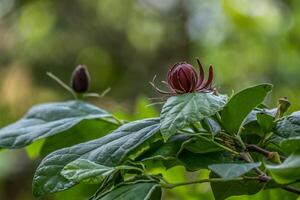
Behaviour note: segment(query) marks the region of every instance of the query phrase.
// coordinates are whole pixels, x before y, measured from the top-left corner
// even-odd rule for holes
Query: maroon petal
[[[197,87],[196,85],[197,88],[201,86],[203,84],[204,78],[204,68],[199,59],[197,59],[197,61],[199,68],[199,77],[197,83]]]
[[[213,67],[214,66],[210,65],[209,70],[209,75],[208,79],[205,84],[205,85],[199,88],[198,90],[206,89],[209,90],[211,89],[211,87],[214,75],[213,68]]]
[[[158,93],[168,95],[174,95],[175,93],[173,91],[169,92],[162,90],[155,85],[155,81],[156,77],[155,75],[153,79],[151,83],[150,81],[150,84]]]
[[[190,92],[192,89],[192,85],[193,85],[192,81],[193,73],[189,70],[191,69],[182,68],[181,73],[181,80],[184,84],[184,87],[186,92]]]
[[[184,84],[186,83],[184,82],[183,82],[180,71],[182,70],[179,70],[176,77],[177,77],[177,82],[179,86],[180,87],[177,89],[181,89],[182,93],[183,93],[187,92]]]

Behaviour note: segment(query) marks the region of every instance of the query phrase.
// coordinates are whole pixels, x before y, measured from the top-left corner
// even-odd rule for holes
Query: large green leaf
[[[112,115],[105,111],[90,104],[85,103],[80,101],[67,101],[69,102],[64,102],[43,104],[32,107],[24,117],[20,120],[0,130],[0,147],[7,148],[20,148],[32,143],[37,140],[51,136],[60,133],[69,129],[83,120],[94,119],[105,119],[112,118]]]
[[[83,183],[95,184],[100,183],[106,178],[111,175],[113,176],[120,170],[136,170],[141,171],[137,167],[125,165],[123,165],[115,167],[110,167],[98,164],[89,160],[83,159],[78,159],[74,161],[65,166],[61,172],[61,175],[68,179],[69,180],[78,183],[85,182]]]
[[[232,134],[236,134],[239,130],[240,127],[242,123],[249,113],[263,101],[268,93],[272,90],[272,85],[268,84],[262,84],[252,87],[248,88],[236,94],[231,98],[222,111],[222,115],[223,126],[225,130]]]
[[[111,174],[116,171],[115,167],[110,167],[98,164],[88,160],[84,159],[78,159],[74,161],[65,166],[61,172],[61,175],[68,179],[68,180],[79,183],[82,182],[95,184],[96,183],[100,183],[105,177],[110,175]]]
[[[283,138],[286,138],[300,136],[300,111],[292,113],[290,116],[288,116],[283,118],[278,121],[275,128],[274,133],[279,136]]]
[[[134,183],[127,185],[122,185],[118,187],[117,187],[108,193],[103,196],[97,197],[99,198],[95,198],[92,200],[160,200],[161,198],[161,189],[157,183],[153,182],[141,182],[139,183]]]
[[[300,153],[298,152],[289,156],[282,164],[276,165],[266,165],[266,167],[272,178],[274,178],[275,181],[281,184],[286,184],[300,179]]]
[[[229,180],[231,181],[217,182],[212,182],[210,183],[213,193],[214,196],[216,200],[224,200],[231,196],[250,195],[258,193],[259,191],[263,189],[264,185],[265,184],[256,180],[244,180],[240,181],[234,180]],[[214,178],[217,177],[214,173],[210,173],[210,178]]]
[[[161,116],[161,132],[165,141],[167,141],[172,135],[176,134],[177,131],[197,122],[199,122],[206,117],[211,116],[215,114],[222,109],[225,104],[227,100],[227,96],[223,95],[217,96],[210,93],[188,93],[182,95],[170,97],[164,105],[162,109]]]
[[[87,120],[83,120],[76,125],[69,129],[60,133],[37,141],[27,146],[26,149],[27,153],[32,160],[40,156],[44,157],[53,151],[67,147],[73,146],[73,145],[96,139],[105,135],[118,127],[118,125],[114,123],[109,123],[106,121],[99,119],[91,119]]]
[[[260,161],[259,163],[233,163],[217,164],[209,165],[209,169],[210,169],[221,177],[225,179],[223,180],[230,180],[241,176],[245,174],[251,170],[261,165]]]
[[[275,123],[274,121],[275,119],[276,118],[265,113],[258,113],[257,115],[257,119],[258,123],[264,132],[264,133],[268,133],[272,131],[274,127]]]
[[[54,151],[60,149],[71,146],[88,141],[99,138],[105,135],[118,127],[118,125],[111,123],[107,123],[107,121],[105,121],[97,119],[92,119],[90,120],[84,120],[72,127],[72,128],[60,133],[46,138],[42,146],[40,153],[40,155],[45,156]],[[33,143],[34,144],[37,142]]]
[[[146,119],[142,120],[136,121],[123,125],[113,132],[101,138],[56,151],[47,156],[40,164],[35,174],[33,181],[33,191],[36,196],[41,196],[46,194],[64,190],[76,184],[60,175],[61,170],[68,164],[78,159],[86,159],[101,165],[113,167],[119,165],[129,157],[133,159],[140,155],[149,148],[150,144],[159,140],[162,140],[159,130],[159,119]]]

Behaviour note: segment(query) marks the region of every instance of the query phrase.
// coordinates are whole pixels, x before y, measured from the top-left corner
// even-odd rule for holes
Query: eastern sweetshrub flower
[[[213,67],[214,66],[210,65],[208,78],[209,79],[205,80],[204,68],[199,59],[197,59],[197,62],[199,66],[199,75],[197,72],[194,67],[190,64],[185,62],[180,62],[173,65],[169,70],[167,76],[167,80],[162,82],[168,86],[168,87],[170,91],[164,91],[155,86],[156,85],[152,82],[151,81],[152,86],[160,93],[163,94],[172,95],[188,93],[197,92],[212,92],[213,90],[212,86],[214,73],[213,75]]]
[[[85,93],[89,89],[90,83],[90,76],[87,67],[84,65],[78,65],[74,70],[71,77],[71,86],[75,92],[80,93]]]

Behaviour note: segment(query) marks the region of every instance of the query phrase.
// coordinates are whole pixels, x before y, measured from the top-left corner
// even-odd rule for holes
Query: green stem
[[[227,151],[236,155],[240,155],[240,153],[232,149],[230,149],[230,148],[219,143],[214,141],[215,140],[212,140],[198,134],[194,134],[194,136],[198,137],[205,140],[209,142],[211,142],[221,148]]]
[[[216,145],[225,150],[236,155],[240,155],[239,153],[231,149],[226,146],[223,145],[219,143],[214,141],[215,140],[210,139],[198,134],[192,134],[195,136],[205,140],[209,142],[211,142]],[[194,125],[192,125],[192,127],[194,130],[196,132],[201,131]]]
[[[65,89],[71,93],[73,97],[77,100],[78,99],[78,95],[74,92],[72,88],[70,87],[57,77],[53,74],[49,72],[47,72],[47,75],[55,81]]]
[[[117,121],[116,122],[119,124],[117,125],[123,125],[124,124],[121,120],[114,116],[113,115],[113,119]]]
[[[161,186],[167,189],[172,189],[176,187],[185,186],[187,185],[198,184],[209,182],[222,182],[227,181],[222,178],[213,178],[209,179],[205,179],[188,182],[174,183],[165,184],[161,184]],[[230,179],[234,181],[249,180],[259,180],[259,177],[237,177],[239,178],[232,179]]]
[[[239,134],[236,136],[236,137],[237,140],[240,144],[243,150],[246,150],[246,146],[241,138]]]
[[[273,134],[273,132],[270,133],[265,135],[258,144],[260,146],[265,146],[267,143],[268,145],[268,143],[271,138]]]
[[[142,169],[137,167],[124,165],[119,165],[121,166],[117,166],[116,169],[119,170],[135,170],[140,172],[150,180],[154,180],[156,179],[152,179],[154,178],[144,170],[146,169]]]
[[[217,112],[215,116],[216,116],[217,122],[222,126],[223,126],[222,123],[222,121],[221,116],[219,112]]]
[[[166,180],[163,176],[159,178],[161,179],[159,180],[163,181],[163,184],[167,185],[171,185],[170,184],[168,181],[169,180]]]
[[[240,153],[241,158],[243,158],[246,162],[253,163],[254,161],[254,160],[251,155],[247,150],[247,148],[245,144],[241,138],[240,136],[240,132],[239,130],[239,134],[237,134],[236,138],[239,142],[242,147],[244,152]],[[258,167],[253,169],[255,172],[261,176],[264,176],[268,178],[269,180],[270,176],[269,178],[263,171],[261,171]]]
[[[117,166],[116,169],[119,170],[135,170],[141,172],[143,174],[146,172],[144,170],[137,167],[132,166],[120,165],[121,166]]]
[[[83,97],[86,97],[84,98],[89,97],[101,98],[104,97],[111,89],[112,88],[108,88],[104,90],[101,94],[95,93],[87,93],[83,94]]]
[[[102,121],[111,123],[119,126],[124,124],[124,123],[114,116],[113,116],[109,119],[111,119],[111,118],[115,120],[115,121],[110,120],[105,118],[101,118],[98,120],[102,120]]]

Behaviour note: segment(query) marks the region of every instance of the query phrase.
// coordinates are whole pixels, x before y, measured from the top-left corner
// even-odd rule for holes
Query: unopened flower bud
[[[84,65],[78,65],[74,70],[71,77],[71,85],[74,91],[78,93],[82,93],[86,92],[89,88],[90,82],[90,76],[86,66]]]
[[[188,93],[199,92],[213,92],[214,90],[212,86],[214,74],[213,71],[213,67],[211,64],[209,68],[208,79],[206,80],[205,81],[204,68],[203,66],[198,59],[197,60],[199,67],[199,73],[197,73],[197,72],[192,65],[185,62],[176,63],[176,64],[172,66],[168,72],[166,81],[163,83],[166,83],[170,90],[170,92],[162,90],[155,86],[154,82],[155,78],[155,76],[153,80],[153,81],[149,83],[155,88],[155,90],[162,94],[171,95],[175,95]]]
[[[278,109],[276,114],[276,118],[279,118],[283,116],[286,111],[287,111],[291,104],[288,99],[287,97],[282,97],[284,98],[280,98],[278,101],[278,107],[277,107]]]
[[[278,101],[279,106],[281,111],[281,113],[285,113],[287,111],[291,104],[288,99],[287,97],[282,97],[284,98],[280,98]]]
[[[171,87],[173,89],[178,93],[183,93],[192,92],[196,90],[198,77],[197,73],[193,67],[193,66],[187,63],[177,63],[169,70],[168,75],[167,82]]]

